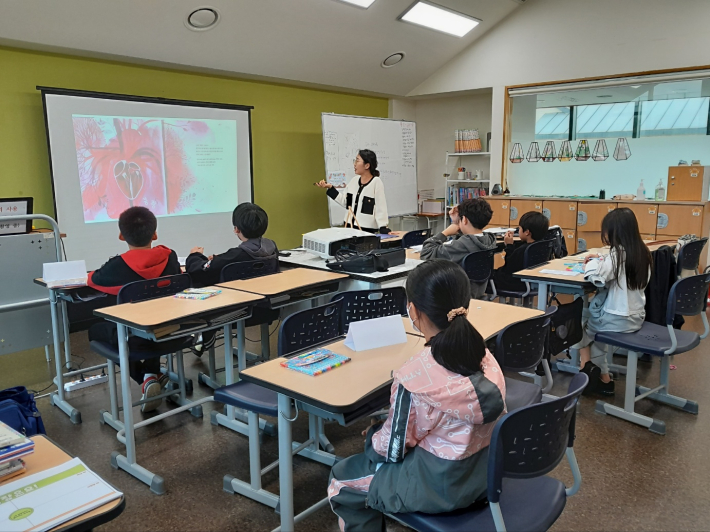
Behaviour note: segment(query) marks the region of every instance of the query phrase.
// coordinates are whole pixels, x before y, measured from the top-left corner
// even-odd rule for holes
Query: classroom
[[[706,310],[710,296],[710,3],[700,0],[329,0],[57,2],[33,0],[0,6],[0,531],[380,531],[705,531],[709,520],[710,466],[701,458],[710,435],[706,409],[710,408],[710,327]]]

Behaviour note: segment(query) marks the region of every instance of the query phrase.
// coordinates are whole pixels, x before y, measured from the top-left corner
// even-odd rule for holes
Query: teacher
[[[358,177],[352,179],[343,191],[339,191],[323,179],[315,185],[327,189],[326,195],[348,209],[344,222],[354,228],[358,227],[366,232],[388,234],[388,212],[383,182],[379,177],[380,173],[377,169],[377,158],[374,152],[367,149],[359,150],[354,162],[354,172]],[[356,219],[352,220],[350,208]]]

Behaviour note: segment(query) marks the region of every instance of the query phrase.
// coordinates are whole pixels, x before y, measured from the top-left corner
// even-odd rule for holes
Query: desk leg
[[[292,431],[291,420],[292,415],[291,398],[282,394],[278,394],[278,417],[279,483],[281,530],[284,532],[294,532],[293,481],[292,448]]]
[[[62,320],[63,324],[64,342],[65,366],[68,371],[71,367],[71,350],[70,335],[68,314],[66,301],[62,299],[61,306]]]
[[[538,282],[538,309],[544,311],[546,310],[547,306],[548,284],[543,282]]]
[[[50,400],[53,405],[59,407],[63,412],[69,416],[72,423],[77,424],[81,423],[81,413],[77,410],[65,400],[63,376],[64,368],[61,359],[59,342],[58,304],[56,291],[50,289],[49,292],[54,350],[54,354],[56,371],[55,382],[57,390],[50,395]],[[65,336],[65,342],[67,341]]]
[[[126,457],[115,451],[111,455],[111,465],[116,469],[121,468],[139,480],[150,486],[151,491],[159,495],[165,493],[164,479],[137,464],[136,453],[132,400],[130,387],[129,364],[128,331],[125,325],[117,324],[118,331],[119,355],[121,374],[121,382],[125,437]]]

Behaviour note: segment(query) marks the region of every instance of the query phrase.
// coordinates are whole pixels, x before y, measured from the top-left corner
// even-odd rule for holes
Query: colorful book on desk
[[[30,454],[34,452],[34,442],[31,440],[26,438],[24,442],[16,445],[14,445],[0,449],[0,464],[14,460]]]
[[[183,299],[204,300],[217,295],[222,292],[220,289],[212,288],[189,288],[185,290],[174,295],[174,297]]]
[[[291,358],[281,362],[281,366],[291,369],[313,376],[318,375],[337,367],[351,360],[349,357],[337,354],[327,349],[316,349],[316,350],[300,355]]]

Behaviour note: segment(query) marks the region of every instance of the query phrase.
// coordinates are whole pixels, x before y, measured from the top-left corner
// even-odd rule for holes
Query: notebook
[[[304,373],[308,375],[315,376],[338,367],[351,360],[349,357],[337,354],[327,349],[316,349],[316,350],[284,360],[281,364],[284,367]]]
[[[174,294],[174,297],[183,299],[204,300],[217,295],[222,292],[220,289],[210,288],[189,288],[181,292]]]

